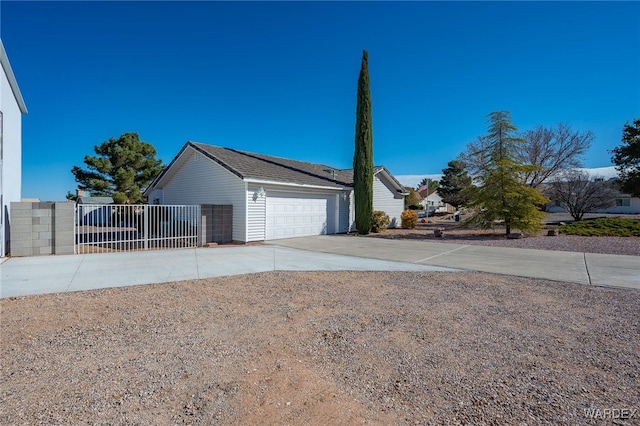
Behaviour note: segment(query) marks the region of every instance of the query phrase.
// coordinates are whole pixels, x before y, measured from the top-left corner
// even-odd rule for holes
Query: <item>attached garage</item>
[[[188,142],[145,192],[151,204],[220,204],[233,206],[232,239],[238,242],[248,242],[348,232],[355,229],[354,220],[353,169],[336,169],[328,166],[192,142]],[[392,225],[398,224],[403,207],[405,191],[401,184],[383,167],[377,167],[374,172],[374,208],[383,209],[391,217]],[[218,226],[215,217],[212,226]]]
[[[334,233],[335,225],[335,195],[293,193],[269,191],[266,194],[266,240],[328,234]]]

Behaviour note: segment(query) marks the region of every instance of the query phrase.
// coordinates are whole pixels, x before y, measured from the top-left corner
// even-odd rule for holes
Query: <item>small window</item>
[[[160,203],[160,199],[158,198],[154,198],[153,201],[153,205],[159,205]]]
[[[631,200],[628,198],[624,198],[620,199],[616,199],[616,206],[619,207],[630,207],[631,205]]]

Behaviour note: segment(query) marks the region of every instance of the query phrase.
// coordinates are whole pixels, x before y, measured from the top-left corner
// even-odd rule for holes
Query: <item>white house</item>
[[[617,214],[640,214],[640,197],[633,197],[627,194],[622,194],[617,199],[616,197],[614,206],[604,209],[600,209],[593,211],[588,212],[590,213]],[[567,210],[565,206],[558,200],[551,200],[546,206],[545,211],[551,213],[566,212]]]
[[[21,160],[22,114],[26,114],[27,110],[11,67],[3,44],[0,39],[0,62],[2,70],[0,85],[0,205],[1,209],[0,216],[0,257],[4,257],[7,253],[9,248],[10,226],[10,202],[21,202]]]
[[[640,214],[640,197],[635,197],[629,194],[618,193],[612,201],[612,206],[607,208],[590,211],[587,213],[621,214]],[[545,206],[545,211],[551,213],[567,212],[566,206],[560,201],[552,198],[549,203]],[[591,169],[585,169],[589,174],[589,170],[603,170],[608,171],[609,174],[616,173],[614,167],[605,167],[607,168]],[[593,181],[603,181],[604,178],[600,175],[595,175],[590,172],[591,178],[596,179]],[[543,192],[547,192],[551,191],[551,186],[546,184],[542,188]],[[608,180],[609,183],[614,183],[617,181],[617,177],[610,177]]]
[[[443,201],[441,196],[437,192],[437,188],[433,189],[430,189],[423,185],[424,186],[419,187],[417,191],[422,198],[420,203],[428,214],[439,213],[452,213],[456,210],[452,206],[448,204]]]
[[[614,206],[602,211],[598,211],[598,213],[627,214],[640,214],[640,197],[633,197],[627,194],[623,194],[618,198],[616,198]]]
[[[233,206],[233,241],[246,242],[314,235],[342,233],[354,230],[353,170],[339,170],[332,167],[193,142],[187,142],[168,166],[157,176],[144,193],[150,204],[218,204]],[[383,167],[376,167],[374,173],[374,190],[373,209],[387,212],[391,220],[391,226],[399,226],[404,205],[405,188]]]

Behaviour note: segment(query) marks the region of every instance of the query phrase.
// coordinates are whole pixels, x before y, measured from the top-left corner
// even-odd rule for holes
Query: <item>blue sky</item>
[[[423,176],[439,173],[469,142],[486,133],[486,115],[495,110],[510,110],[514,124],[522,130],[565,122],[575,130],[592,130],[597,137],[584,161],[587,168],[611,166],[609,150],[620,144],[623,123],[640,116],[640,2],[189,2],[17,2],[3,0],[0,4],[0,33],[30,114],[23,117],[23,196],[58,201],[77,186],[70,170],[103,141],[132,130],[156,147],[159,157],[167,164],[187,140],[347,168],[352,164],[357,83],[362,49],[368,49],[373,110],[374,160],[398,176]]]

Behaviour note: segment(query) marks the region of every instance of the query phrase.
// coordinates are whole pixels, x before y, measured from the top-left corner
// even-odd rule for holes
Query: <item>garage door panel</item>
[[[328,229],[333,232],[332,217],[334,213],[334,195],[271,192],[267,192],[266,202],[267,208],[267,239],[290,238],[295,237],[326,234]]]

